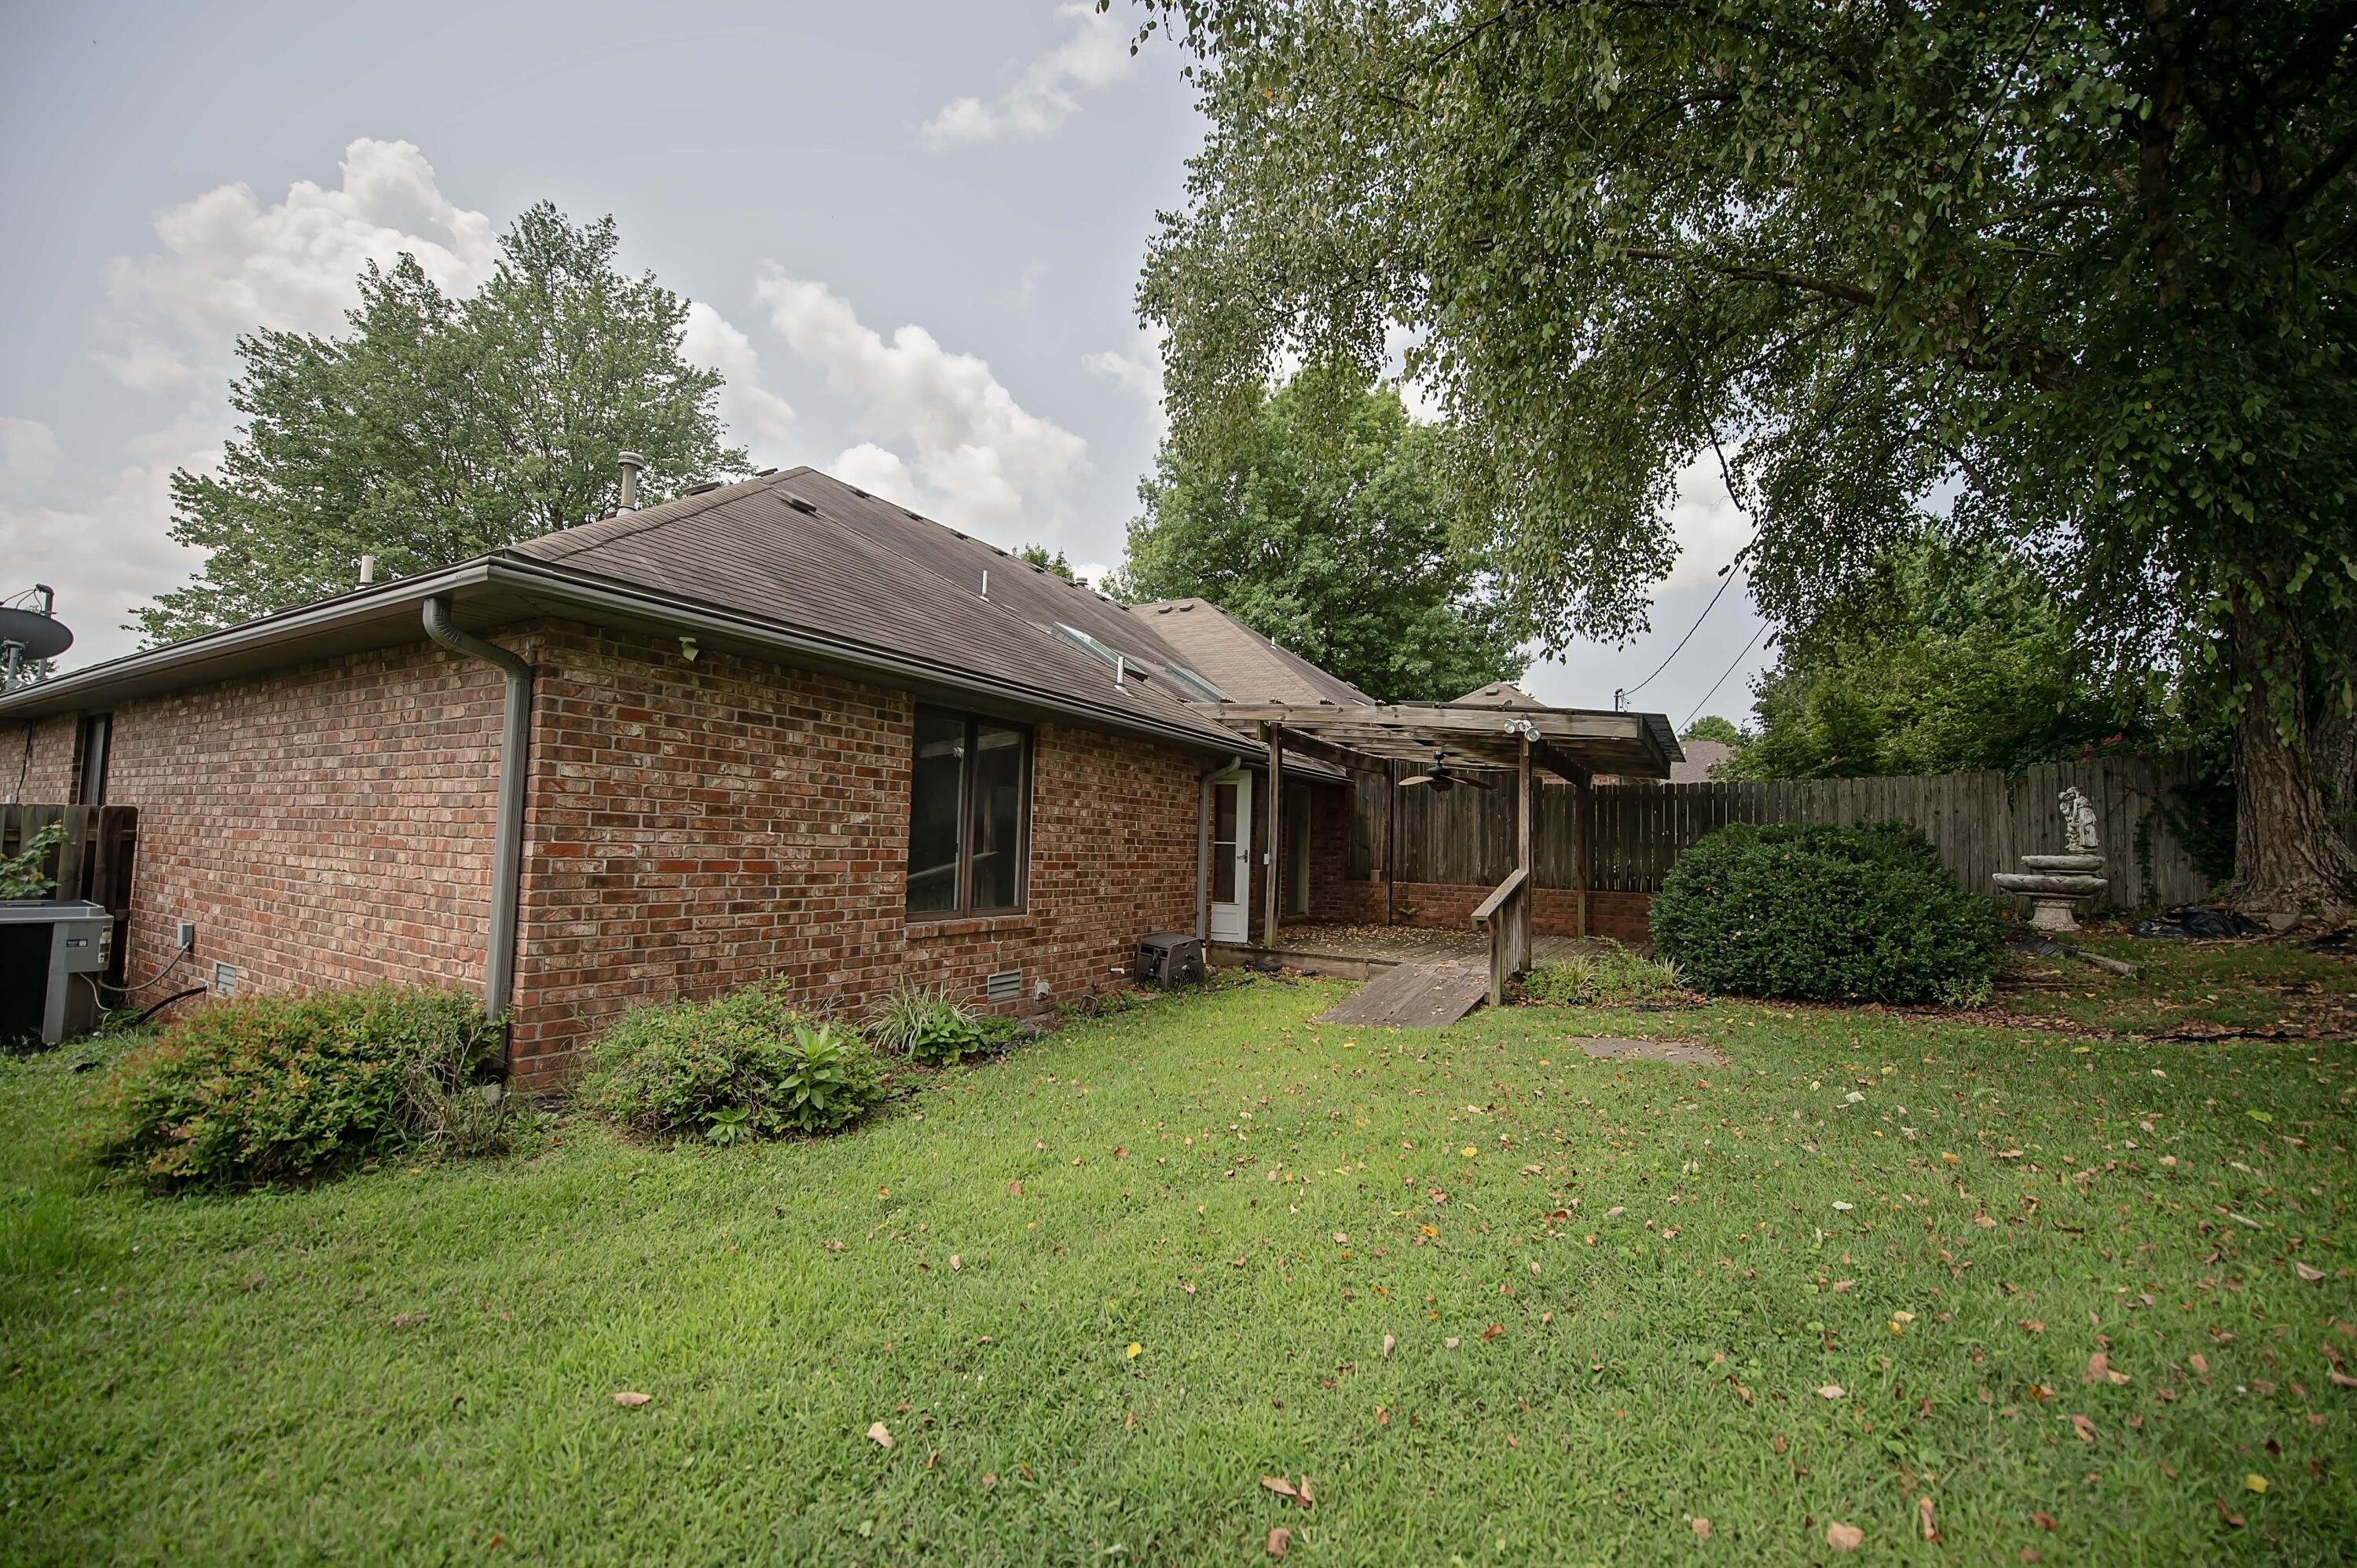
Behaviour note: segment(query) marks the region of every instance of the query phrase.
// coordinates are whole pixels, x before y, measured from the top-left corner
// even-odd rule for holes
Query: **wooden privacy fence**
[[[1600,782],[1590,790],[1595,891],[1655,893],[1678,854],[1706,832],[1733,822],[1910,822],[1922,829],[1964,888],[1990,893],[1992,874],[2017,869],[2023,854],[2062,853],[2065,835],[2056,800],[2065,786],[2078,786],[2093,804],[2110,885],[2102,907],[2133,908],[2199,900],[2211,886],[2167,825],[2172,789],[2187,776],[2182,764],[2124,757],[2035,766],[2016,776],[1998,771],[1843,779],[1688,783]],[[1349,870],[1354,879],[1383,879],[1387,794],[1391,795],[1392,881],[1485,886],[1497,885],[1515,865],[1514,790],[1502,774],[1497,789],[1394,789],[1383,774],[1354,775]],[[1552,781],[1537,791],[1535,872],[1539,887],[1577,886],[1577,792]]]
[[[114,918],[115,928],[109,979],[120,983],[131,901],[138,811],[131,806],[109,806],[0,803],[0,860],[15,857],[50,823],[62,822],[67,830],[63,842],[50,852],[42,869],[56,881],[49,897],[85,900],[103,906]]]

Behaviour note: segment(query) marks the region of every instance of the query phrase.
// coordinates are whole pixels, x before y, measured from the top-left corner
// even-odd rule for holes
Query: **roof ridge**
[[[568,559],[582,553],[630,540],[696,517],[726,502],[740,499],[748,486],[774,491],[783,480],[809,469],[803,466],[759,475],[694,496],[674,498],[655,507],[635,509],[631,514],[618,513],[524,541],[519,544],[536,544],[544,541],[558,541],[560,544],[547,546],[548,553],[535,552],[534,558],[550,561]],[[619,528],[587,539],[579,536],[601,524],[619,522],[627,515],[636,518],[653,513],[643,517],[641,527]]]

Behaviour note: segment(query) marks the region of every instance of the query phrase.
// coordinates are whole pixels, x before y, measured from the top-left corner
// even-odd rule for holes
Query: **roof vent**
[[[769,477],[780,471],[777,467],[773,466],[758,470],[754,477],[759,478]]]
[[[619,510],[628,511],[637,510],[640,473],[647,461],[640,453],[626,450],[618,454],[618,461],[622,472]]]
[[[716,490],[722,488],[722,481],[716,479],[705,481],[690,487],[682,493],[685,496],[694,496]]]
[[[813,516],[818,515],[818,510],[814,504],[798,496],[787,496],[784,502],[791,508]]]

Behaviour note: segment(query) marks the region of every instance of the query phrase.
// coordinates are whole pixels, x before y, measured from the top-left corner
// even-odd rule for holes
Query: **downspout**
[[[483,1003],[487,1018],[506,1021],[512,999],[529,743],[533,697],[533,667],[519,655],[457,628],[451,619],[447,596],[436,596],[424,601],[424,628],[433,641],[500,669],[505,681],[492,861],[491,908],[484,971]],[[501,1067],[509,1065],[504,1043]]]
[[[1208,947],[1210,937],[1209,923],[1211,837],[1211,796],[1213,780],[1224,773],[1232,771],[1241,766],[1242,757],[1236,754],[1199,777],[1199,830],[1196,904],[1196,939]]]

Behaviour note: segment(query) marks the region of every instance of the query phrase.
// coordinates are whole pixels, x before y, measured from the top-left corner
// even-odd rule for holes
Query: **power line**
[[[1764,621],[1755,631],[1752,638],[1722,674],[1705,693],[1685,720],[1680,726],[1682,730],[1690,725],[1723,683],[1735,671],[1769,628]]]
[[[1653,672],[1635,685],[1622,690],[1621,696],[1632,696],[1650,683],[1664,671],[1693,637],[1734,580],[1734,569],[1741,555],[1740,551],[1724,570],[1719,588],[1690,628]]]

